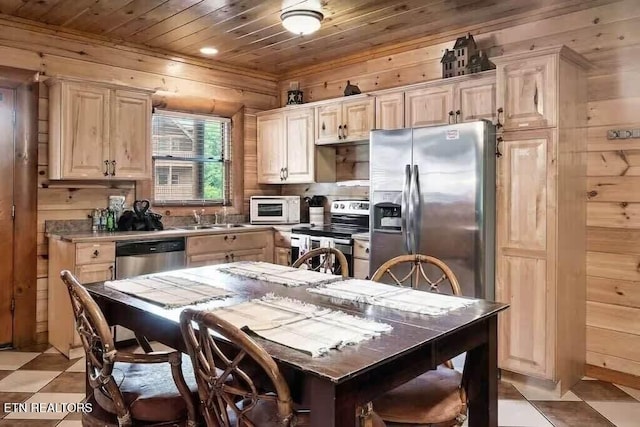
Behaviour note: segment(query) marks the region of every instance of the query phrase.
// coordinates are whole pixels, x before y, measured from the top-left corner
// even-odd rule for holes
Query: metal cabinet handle
[[[458,123],[458,119],[461,115],[461,110],[457,110],[455,113],[455,121],[456,125]]]
[[[323,122],[321,127],[322,131],[325,131],[326,129],[325,123]]]
[[[501,136],[500,136],[496,138],[496,143],[495,154],[497,158],[502,157],[502,154],[500,150],[500,145],[498,144],[503,141],[503,137]]]
[[[343,139],[347,139],[348,135],[347,130],[347,124],[344,124],[343,127]]]
[[[114,176],[116,175],[116,161],[114,160],[111,161],[112,168],[111,175]]]
[[[342,139],[342,125],[339,125],[338,128],[338,139]]]
[[[233,241],[235,241],[237,237],[236,235],[233,235],[232,238]]]
[[[235,257],[233,253],[231,253],[231,258],[232,262],[235,261]]]
[[[110,275],[110,279],[113,280],[115,279],[114,268],[114,266],[112,265],[110,266],[109,267]]]
[[[280,180],[283,181],[284,179],[284,168],[281,168],[280,171]]]
[[[229,260],[229,256],[227,253],[225,256],[225,260],[228,261]]]
[[[501,115],[504,111],[502,107],[501,107],[497,109],[497,119],[496,128],[499,129],[503,127],[503,125],[500,120],[500,117]]]
[[[104,162],[104,170],[103,174],[104,176],[108,176],[109,174],[109,162],[110,161],[106,160]]]
[[[99,256],[99,250],[96,249],[96,251],[95,249],[92,255],[95,259],[96,258]]]
[[[284,179],[287,180],[289,175],[288,172],[288,167],[285,167],[284,170]]]
[[[369,254],[370,250],[369,248],[366,248],[365,251],[366,254]]]
[[[228,239],[228,235],[225,235],[224,238],[225,241],[229,240]]]
[[[451,111],[449,111],[448,116],[448,124],[452,124],[452,120],[454,115],[454,113],[451,109]]]

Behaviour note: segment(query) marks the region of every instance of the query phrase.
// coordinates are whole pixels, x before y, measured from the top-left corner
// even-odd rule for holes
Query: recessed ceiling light
[[[218,51],[216,48],[210,47],[204,47],[200,49],[200,51],[201,53],[207,55],[214,55],[218,53]]]

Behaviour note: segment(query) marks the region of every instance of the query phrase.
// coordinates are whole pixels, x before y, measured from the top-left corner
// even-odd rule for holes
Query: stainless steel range
[[[291,252],[292,260],[296,260],[302,254],[309,250],[325,246],[332,246],[344,253],[349,265],[349,276],[353,276],[353,234],[369,233],[369,201],[363,200],[337,200],[331,203],[331,223],[320,226],[297,226],[292,228],[291,241]]]

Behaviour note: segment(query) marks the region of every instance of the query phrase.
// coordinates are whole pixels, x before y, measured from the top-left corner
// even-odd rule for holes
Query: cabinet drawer
[[[202,254],[250,249],[260,249],[268,246],[273,236],[270,230],[265,232],[241,233],[230,233],[215,235],[189,237],[187,240],[187,256]]]
[[[361,279],[369,279],[369,261],[361,259],[354,259],[353,269],[354,271],[354,278]]]
[[[265,250],[261,248],[256,249],[238,250],[231,251],[215,252],[210,253],[193,255],[188,257],[188,267],[195,267],[213,265],[241,261],[269,261],[264,254]]]
[[[361,240],[355,239],[354,242],[354,257],[356,258],[365,259],[369,259],[370,246],[370,242],[366,240]]]
[[[76,266],[75,275],[80,283],[84,284],[109,280],[113,280],[115,276],[114,273],[114,263],[107,263],[105,264],[89,264]]]
[[[279,231],[275,231],[274,236],[274,245],[275,247],[284,248],[290,248],[291,244],[291,232]]]
[[[76,265],[91,264],[101,264],[113,262],[115,261],[115,242],[107,242],[105,243],[80,243],[76,244]]]

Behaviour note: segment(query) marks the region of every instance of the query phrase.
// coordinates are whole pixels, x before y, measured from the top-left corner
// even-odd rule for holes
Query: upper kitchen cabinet
[[[383,130],[391,130],[404,128],[404,92],[396,92],[394,93],[384,94],[376,96],[375,119],[375,128]]]
[[[512,56],[505,58],[496,58],[498,92],[497,90],[498,107],[503,109],[504,116],[499,118],[503,120],[504,130],[511,130],[553,127],[557,124],[557,76],[558,62],[557,55],[549,55],[528,57]]]
[[[374,113],[375,101],[373,97],[363,97],[353,100],[342,100],[322,105],[316,107],[316,121],[315,144],[331,144],[345,142],[368,140],[370,131],[374,128],[375,118]]]
[[[496,108],[496,80],[494,76],[477,79],[472,74],[467,80],[461,81],[455,86],[455,102],[454,121],[457,123],[485,119],[493,122],[497,115]]]
[[[312,183],[318,181],[335,181],[335,153],[331,150],[326,150],[321,147],[316,147],[314,143],[314,109],[297,108],[284,110],[272,111],[262,115],[258,115],[257,123],[258,135],[258,182],[265,184],[285,184]]]
[[[453,114],[454,100],[454,87],[451,83],[438,86],[412,90],[405,92],[405,126],[409,128],[448,124],[452,122],[452,118],[449,113]]]
[[[58,80],[49,80],[49,124],[50,128],[49,155],[49,179],[101,180],[108,179],[137,180],[150,178],[151,174],[151,92],[126,89],[86,82]]]

